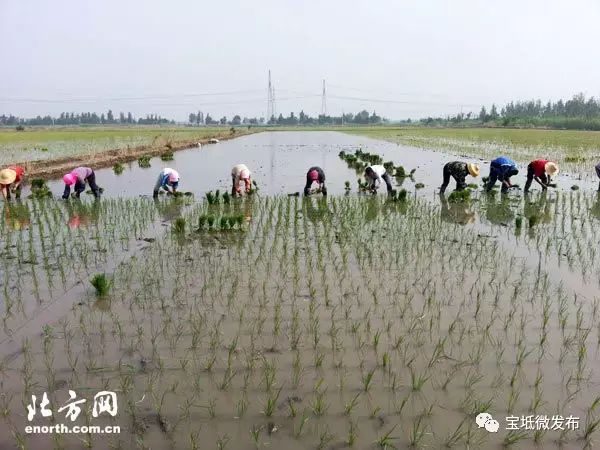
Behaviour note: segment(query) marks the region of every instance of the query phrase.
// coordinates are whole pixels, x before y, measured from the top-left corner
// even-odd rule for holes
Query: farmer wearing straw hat
[[[599,163],[595,166],[595,170],[598,177],[600,178],[600,163]],[[600,192],[600,184],[599,182],[598,192]]]
[[[63,176],[63,181],[65,185],[64,191],[62,197],[64,199],[69,199],[71,188],[74,184],[74,194],[78,199],[85,188],[86,182],[88,183],[96,199],[100,197],[100,190],[96,183],[94,171],[88,167],[79,167]]]
[[[391,180],[384,166],[382,165],[372,165],[367,167],[366,168],[364,174],[367,181],[369,185],[368,187],[371,192],[376,192],[382,181],[386,184],[388,193],[391,193],[393,189],[392,188]]]
[[[247,194],[250,193],[252,184],[251,177],[251,173],[247,166],[243,164],[238,164],[233,167],[231,172],[232,180],[232,196],[241,195],[240,181],[243,181],[245,186],[245,191]]]
[[[459,162],[461,161],[452,161],[444,165],[443,172],[443,183],[440,189],[440,193],[444,194],[450,180],[451,176],[456,180],[456,190],[460,191],[465,189],[467,185],[465,180],[467,175],[471,175],[473,177],[478,177],[480,172],[480,168],[478,164]]]
[[[527,170],[527,180],[524,189],[524,193],[528,192],[534,178],[536,182],[541,185],[543,190],[547,189],[551,182],[551,177],[556,175],[559,171],[558,165],[554,162],[542,159],[536,160],[529,163]]]
[[[159,174],[153,190],[153,197],[157,199],[160,189],[161,189],[174,194],[177,190],[179,184],[180,178],[179,173],[175,170],[171,168],[164,168]]]
[[[513,186],[510,181],[510,177],[518,174],[518,170],[514,161],[506,157],[502,156],[491,161],[490,166],[490,172],[488,182],[486,183],[485,190],[490,191],[495,184],[497,180],[501,182],[501,192],[505,193],[509,191],[507,190]]]
[[[10,167],[0,170],[0,190],[2,191],[2,195],[5,200],[10,200],[11,196],[10,195],[11,191],[14,192],[17,197],[20,197],[22,183],[24,179],[25,175],[25,169],[20,166],[10,166]]]
[[[325,186],[325,175],[323,171],[320,167],[314,166],[307,171],[306,177],[306,183],[304,189],[304,195],[309,197],[310,193],[311,187],[314,182],[318,182],[320,193],[321,191],[325,197],[327,194],[327,190]]]

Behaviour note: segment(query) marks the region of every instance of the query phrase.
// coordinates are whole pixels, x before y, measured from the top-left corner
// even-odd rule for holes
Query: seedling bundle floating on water
[[[30,198],[39,199],[52,197],[52,193],[48,187],[45,180],[41,179],[32,179],[31,184],[31,191]]]
[[[119,175],[123,173],[125,168],[123,164],[121,163],[117,163],[113,166],[113,170],[116,175]]]
[[[140,168],[150,168],[151,166],[150,159],[151,161],[151,156],[149,155],[143,155],[145,156],[141,156],[138,160],[138,164]]]
[[[448,201],[452,203],[456,203],[469,202],[471,199],[471,194],[469,190],[465,189],[466,190],[458,191],[453,191],[448,197]]]
[[[172,161],[174,158],[174,154],[173,152],[169,152],[167,153],[163,153],[160,157],[161,160],[164,161]]]

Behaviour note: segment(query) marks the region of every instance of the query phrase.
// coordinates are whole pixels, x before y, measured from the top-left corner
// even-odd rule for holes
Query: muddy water
[[[120,437],[92,437],[93,448],[191,448],[194,432],[201,448],[218,448],[218,441],[230,441],[224,448],[253,448],[250,430],[259,429],[259,447],[313,449],[331,432],[333,438],[325,448],[343,448],[351,422],[358,426],[357,448],[367,448],[393,428],[394,445],[405,449],[412,431],[422,417],[428,448],[442,447],[446,438],[464,423],[464,433],[456,448],[499,448],[507,432],[487,436],[466,413],[479,404],[491,399],[493,415],[527,414],[539,394],[539,413],[587,416],[586,410],[596,393],[598,359],[596,309],[598,263],[585,248],[596,244],[600,222],[591,212],[598,199],[590,193],[553,192],[531,196],[527,203],[518,194],[492,199],[478,194],[469,206],[448,204],[435,194],[443,163],[456,157],[341,134],[320,133],[269,133],[177,153],[173,163],[184,175],[183,190],[227,189],[229,167],[243,159],[255,173],[264,195],[302,190],[306,167],[317,163],[326,170],[331,193],[342,193],[345,179],[355,184],[356,176],[337,155],[359,147],[417,171],[415,181],[425,183],[425,189],[415,192],[411,179],[403,186],[427,200],[414,202],[405,210],[380,198],[332,198],[322,206],[314,199],[266,198],[243,211],[250,219],[246,233],[205,233],[180,242],[168,233],[155,232],[156,242],[139,241],[147,233],[134,233],[130,250],[113,255],[103,269],[115,273],[116,284],[109,298],[97,302],[85,278],[63,294],[55,293],[60,308],[39,309],[32,326],[17,330],[9,346],[1,343],[3,403],[10,406],[9,420],[0,424],[0,447],[11,447],[26,423],[23,383],[33,383],[38,396],[53,382],[52,405],[65,404],[68,386],[89,400],[101,387],[117,391],[122,405],[117,419],[103,418],[100,424],[116,423],[125,428]],[[139,169],[136,163],[119,178],[108,171],[97,172],[107,196],[147,194],[153,184],[159,159],[154,159],[152,169]],[[146,204],[157,209],[165,223],[183,214],[195,225],[199,211],[167,201]],[[551,432],[541,438],[541,448],[581,448],[577,435]],[[12,238],[27,258],[27,233],[47,223],[34,217],[31,224]],[[540,224],[517,232],[514,220],[535,211],[540,215]],[[40,435],[28,439],[29,448],[48,448],[52,438]],[[44,239],[67,226],[67,215],[57,218],[55,227],[40,232]],[[264,403],[281,388],[274,414],[267,417]],[[413,372],[428,376],[423,389],[411,388]],[[54,446],[78,448],[84,444],[71,435]],[[32,343],[28,358],[15,352],[26,337]],[[580,342],[589,344],[579,374],[577,359]],[[53,327],[49,346],[39,337],[46,322]],[[125,232],[110,222],[96,231],[99,235],[114,227],[113,239]],[[345,406],[359,393],[358,403],[350,418],[344,415]],[[541,311],[549,298],[550,321],[542,326]],[[268,364],[275,364],[273,388],[267,390]],[[531,432],[516,448],[535,448]],[[127,204],[106,211],[115,216],[126,213]],[[527,355],[520,371],[514,369],[520,351]],[[364,389],[364,376],[373,370],[372,388]],[[444,352],[435,356],[440,340],[448,337]],[[319,399],[325,399],[325,412],[315,413]],[[299,431],[303,413],[309,419],[303,432]],[[291,350],[295,334],[299,335],[298,351]],[[188,416],[181,409],[192,398]],[[538,393],[535,377],[543,375]],[[507,382],[515,372],[514,389]],[[81,237],[97,239],[96,232]],[[238,409],[246,401],[245,415]],[[103,270],[90,263],[90,270]]]
[[[356,191],[357,172],[348,168],[345,162],[338,157],[339,151],[351,152],[359,148],[383,156],[385,161],[391,160],[407,169],[417,169],[414,180],[425,184],[425,188],[420,191],[420,195],[432,194],[441,183],[442,166],[449,161],[459,159],[468,161],[474,159],[432,151],[336,132],[270,132],[260,133],[197,148],[175,152],[173,161],[164,162],[157,157],[151,160],[151,168],[142,169],[133,161],[121,175],[115,175],[111,169],[97,170],[97,180],[100,186],[104,187],[106,196],[117,197],[147,195],[151,193],[159,171],[164,167],[171,167],[178,170],[182,178],[181,189],[202,196],[206,191],[217,189],[230,190],[230,171],[232,166],[241,162],[245,163],[253,173],[262,193],[272,195],[290,193],[303,190],[307,168],[314,165],[322,167],[326,174],[328,190],[333,194],[344,193],[344,181],[351,181],[352,191]],[[560,176],[557,181],[563,188],[568,189],[574,183],[569,176]],[[526,170],[523,166],[520,174],[512,181],[524,185]],[[50,182],[53,191],[58,194],[63,189],[60,181]],[[482,165],[482,175],[488,175],[487,161],[479,161]],[[592,183],[577,182],[582,189],[594,187]],[[405,187],[410,189],[414,183],[407,179]]]

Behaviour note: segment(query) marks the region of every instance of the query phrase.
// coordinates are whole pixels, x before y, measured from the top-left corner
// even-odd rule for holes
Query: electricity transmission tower
[[[326,116],[327,112],[326,95],[326,87],[325,80],[323,80],[322,97],[321,114],[324,116]]]
[[[274,85],[271,80],[271,72],[269,69],[268,76],[268,85],[267,116],[266,118],[267,122],[276,115],[275,100],[275,96]]]

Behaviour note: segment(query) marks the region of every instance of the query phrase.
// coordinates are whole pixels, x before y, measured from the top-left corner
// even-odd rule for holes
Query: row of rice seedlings
[[[473,430],[474,415],[485,409],[501,416],[535,409],[541,412],[585,410],[597,354],[586,349],[599,339],[594,324],[598,310],[551,282],[546,274],[532,269],[500,244],[443,222],[435,207],[417,198],[401,209],[382,198],[332,197],[322,201],[280,197],[250,200],[230,205],[231,210],[252,216],[245,233],[214,241],[158,239],[145,252],[144,259],[121,265],[114,274],[108,310],[76,311],[63,322],[64,352],[71,367],[69,383],[117,388],[126,407],[119,421],[128,427],[116,440],[124,442],[131,436],[148,445],[185,445],[198,439],[232,447],[298,440],[302,446],[322,446],[341,439],[360,448],[370,445],[476,447],[523,441],[524,435],[497,436]],[[65,362],[52,363],[35,373],[31,348],[16,360],[30,393],[35,385],[48,386]],[[592,418],[585,432],[537,436],[538,441],[591,442],[596,427]],[[200,216],[226,209],[205,204],[194,207],[184,220],[195,224]],[[30,398],[18,395],[8,406],[16,426],[19,402]],[[53,332],[47,332],[45,340],[50,362],[55,357]],[[224,424],[233,417],[246,434],[233,434]],[[179,264],[170,264],[168,256],[177,253]],[[345,417],[346,429],[338,427],[339,417]],[[43,353],[42,338],[33,345]],[[152,406],[151,417],[142,408]]]

